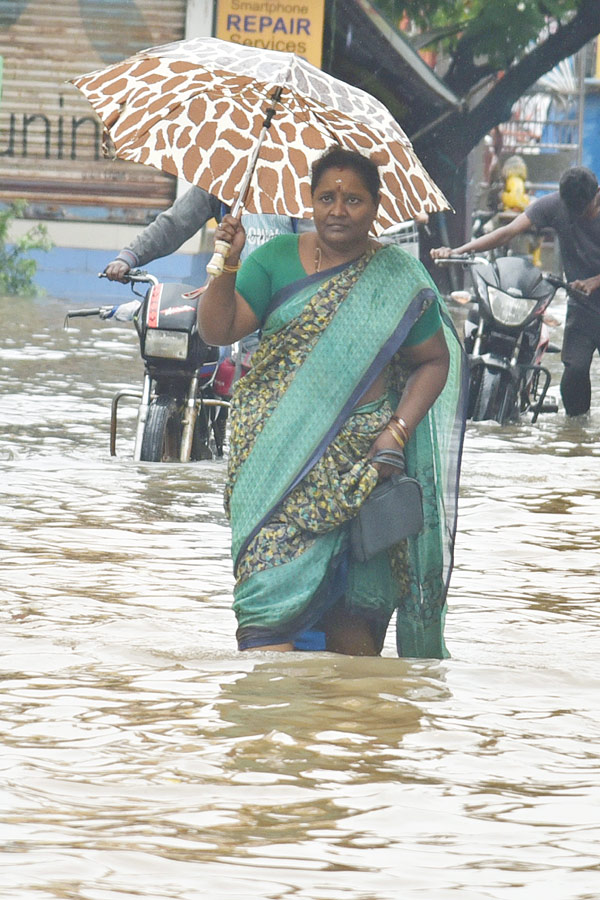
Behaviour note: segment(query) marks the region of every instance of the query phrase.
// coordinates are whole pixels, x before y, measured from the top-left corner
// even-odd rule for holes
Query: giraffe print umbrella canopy
[[[367,93],[330,76],[293,54],[264,50],[210,38],[197,38],[144,50],[118,64],[72,79],[72,83],[83,93],[101,119],[118,158],[148,164],[203,188],[233,206],[264,124],[265,112],[277,88],[282,88],[272,121],[264,137],[243,204],[247,211],[306,217],[311,216],[310,171],[313,161],[334,143],[369,156],[378,164],[382,182],[382,197],[377,224],[379,231],[423,212],[431,213],[451,206],[420,163],[409,140],[384,105]]]

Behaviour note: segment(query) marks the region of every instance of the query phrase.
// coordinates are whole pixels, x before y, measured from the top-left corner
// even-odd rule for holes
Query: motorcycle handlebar
[[[99,307],[71,310],[66,313],[64,324],[64,328],[68,327],[69,318],[97,316],[101,318],[108,318],[110,313],[116,308],[112,305],[108,305]],[[131,270],[126,279],[126,283],[145,283],[153,285],[159,284],[158,279],[154,276],[143,270]],[[107,278],[109,277],[104,272],[98,273],[98,278]]]
[[[468,254],[455,254],[448,257],[434,260],[435,265],[442,266],[446,264],[460,264],[464,266],[471,266],[491,263],[487,258],[466,253]],[[585,292],[578,290],[558,276],[548,273],[542,272],[541,274],[544,279],[553,286],[557,288],[563,288],[573,299],[577,299],[583,301],[589,300],[589,296]]]
[[[156,285],[160,282],[156,277],[144,270],[134,269],[129,272],[127,276],[125,276],[123,283],[146,283]],[[104,271],[98,274],[98,278],[108,278]]]
[[[79,317],[88,317],[97,316],[101,318],[107,318],[109,313],[115,308],[112,306],[105,306],[93,308],[85,308],[67,311],[64,321],[64,329],[68,328],[69,319]]]
[[[67,311],[66,318],[76,317],[99,316],[103,309],[110,309],[113,307],[96,307],[98,308],[92,308]]]
[[[476,265],[489,264],[489,260],[487,258],[470,254],[456,254],[448,257],[436,259],[434,261],[435,265],[439,266],[456,264],[460,264],[464,266],[472,266]]]
[[[575,288],[558,276],[554,275],[551,273],[542,273],[542,277],[553,286],[557,288],[563,288],[573,299],[577,299],[583,301],[589,300],[588,294]]]

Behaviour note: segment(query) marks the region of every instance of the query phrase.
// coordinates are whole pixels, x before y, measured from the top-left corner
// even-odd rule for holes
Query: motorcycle
[[[542,363],[546,352],[555,352],[559,349],[550,344],[550,325],[559,324],[548,316],[547,310],[560,286],[573,295],[573,290],[557,276],[542,272],[525,257],[509,256],[496,258],[468,255],[456,255],[436,260],[436,265],[459,265],[470,270],[472,291],[453,291],[450,296],[457,302],[476,304],[466,319],[464,343],[470,365],[470,380],[467,417],[475,421],[494,420],[501,424],[518,421],[523,414],[530,414],[534,424],[541,413],[558,412],[558,404],[547,395],[551,380],[550,372]]]
[[[116,305],[71,310],[66,313],[65,328],[73,318],[95,316],[103,320],[133,321],[139,339],[141,355],[144,362],[144,377],[141,391],[126,389],[117,392],[112,399],[110,427],[110,454],[115,457],[119,404],[125,398],[138,400],[138,410],[133,455],[134,461],[187,461],[213,458],[212,442],[217,455],[222,457],[232,380],[227,367],[228,359],[220,359],[220,348],[205,344],[199,335],[196,324],[199,293],[184,284],[164,284],[147,272],[132,270],[127,277],[136,300]],[[136,284],[149,285],[144,295],[135,290]]]

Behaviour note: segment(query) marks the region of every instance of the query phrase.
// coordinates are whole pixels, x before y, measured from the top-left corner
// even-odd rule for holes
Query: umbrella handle
[[[225,262],[231,249],[231,244],[223,240],[217,240],[215,243],[215,250],[211,258],[206,267],[207,273],[214,277],[220,276],[223,272]]]

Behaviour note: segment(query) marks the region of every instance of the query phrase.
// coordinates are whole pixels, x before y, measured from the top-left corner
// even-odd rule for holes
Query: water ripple
[[[593,413],[580,423],[559,414],[532,426],[469,425],[466,439],[457,548],[447,627],[450,661],[397,660],[391,630],[381,659],[347,659],[332,655],[236,653],[229,532],[222,506],[224,461],[179,466],[131,463],[134,411],[124,412],[116,460],[108,456],[108,421],[112,392],[139,381],[141,370],[131,329],[89,323],[63,332],[64,304],[49,300],[2,305],[6,337],[0,360],[0,451],[4,472],[1,489],[0,790],[3,805],[0,895],[15,900],[198,900],[242,897],[257,900],[455,900],[596,900],[600,746],[597,634],[600,606],[596,572],[599,544],[597,471],[600,373],[595,363]]]

